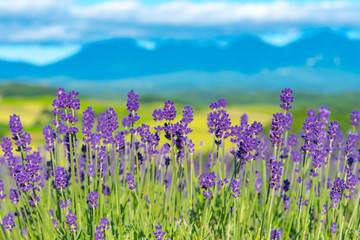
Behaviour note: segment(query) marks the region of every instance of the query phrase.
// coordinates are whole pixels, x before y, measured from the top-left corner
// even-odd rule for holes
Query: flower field
[[[97,107],[83,107],[76,91],[69,92],[59,88],[51,105],[53,120],[42,126],[42,143],[33,145],[31,136],[23,123],[31,118],[31,111],[40,111],[36,108],[26,108],[28,116],[23,120],[16,112],[11,114],[9,120],[9,131],[12,136],[1,139],[0,216],[1,225],[0,239],[227,239],[360,239],[359,183],[360,135],[357,128],[360,123],[360,111],[348,112],[351,129],[343,129],[337,121],[330,121],[330,109],[324,106],[316,110],[309,109],[301,132],[292,132],[294,92],[287,88],[281,91],[278,111],[269,119],[260,114],[253,123],[245,113],[239,122],[230,115],[235,111],[228,107],[226,99],[222,98],[211,104],[206,113],[208,122],[194,122],[194,109],[189,105],[176,109],[173,101],[165,101],[159,109],[146,108],[150,115],[142,116],[138,96],[132,90],[127,94],[126,110],[121,114],[110,106],[102,113],[96,111]],[[265,120],[271,122],[269,131],[265,131],[262,124]],[[196,136],[198,128],[207,131],[207,135]]]

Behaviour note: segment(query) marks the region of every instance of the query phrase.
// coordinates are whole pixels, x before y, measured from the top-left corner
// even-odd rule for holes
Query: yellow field
[[[38,98],[12,98],[2,99],[0,106],[0,125],[7,125],[9,120],[9,116],[15,113],[20,115],[25,130],[31,133],[34,143],[38,144],[42,142],[42,127],[51,122],[52,116],[51,112],[52,108],[51,104],[53,100],[49,97],[40,97]],[[241,115],[246,112],[250,122],[255,121],[260,121],[264,126],[268,126],[272,118],[272,114],[279,110],[277,105],[252,104],[250,105],[232,105],[227,108],[233,124],[239,124]],[[200,107],[194,106],[194,121],[190,127],[194,130],[190,137],[198,149],[200,141],[204,141],[205,150],[209,150],[211,146],[211,136],[207,131],[207,115],[210,109],[205,107]],[[90,99],[81,99],[81,110],[77,113],[80,118],[85,108],[91,105],[97,114],[105,111],[107,107],[113,107],[118,114],[119,122],[127,115],[126,108],[126,102],[121,102],[104,100]],[[138,124],[144,123],[154,127],[155,125],[151,115],[154,109],[163,107],[163,102],[152,102],[150,103],[140,103],[139,115],[141,118]],[[182,112],[184,106],[176,104],[177,116],[176,120],[180,120]],[[5,131],[5,135],[9,135],[9,131]]]

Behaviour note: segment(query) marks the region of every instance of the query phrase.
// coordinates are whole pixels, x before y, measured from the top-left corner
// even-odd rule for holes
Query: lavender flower
[[[127,173],[126,178],[127,184],[128,182],[129,188],[130,190],[134,190],[136,187],[135,181],[134,179],[134,175],[133,177],[132,173]]]
[[[10,116],[9,125],[11,134],[15,137],[18,136],[18,137],[22,135],[23,133],[23,127],[21,122],[20,117],[19,115],[13,114],[14,115]]]
[[[10,189],[9,197],[11,202],[16,206],[20,199],[19,196],[18,190],[16,189]]]
[[[154,235],[156,239],[157,240],[161,240],[163,239],[165,234],[166,234],[166,232],[162,232],[162,225],[157,225],[159,226],[155,226],[155,230],[156,230],[154,233]]]
[[[190,124],[193,120],[194,116],[193,115],[193,110],[191,106],[185,106],[183,112],[183,117],[181,121],[179,121],[183,124]]]
[[[325,204],[323,205],[322,216],[325,216],[327,212],[327,204]]]
[[[345,185],[346,193],[344,193],[344,198],[346,199],[350,199],[357,183],[357,177],[349,170],[347,170],[346,175],[346,181]]]
[[[69,210],[69,212],[66,216],[66,223],[68,224],[69,230],[70,233],[74,233],[78,230],[78,226],[76,220],[77,222],[77,217],[75,216],[71,210]]]
[[[336,138],[340,127],[341,127],[337,121],[332,121],[334,122],[330,122],[330,124],[328,128],[327,135],[328,140],[330,141],[334,141]]]
[[[240,195],[240,182],[238,180],[234,179],[233,179],[231,183],[232,191],[233,192],[232,195],[234,198],[238,198]]]
[[[287,144],[288,142],[289,147],[293,147],[292,148],[296,147],[297,143],[297,135],[293,133],[291,133],[288,138]]]
[[[174,104],[174,102],[172,102],[169,100],[164,103],[163,111],[164,115],[164,119],[168,121],[174,120],[176,116],[176,110]]]
[[[270,139],[269,137],[270,143],[271,141],[273,145],[277,145],[282,141],[282,137],[281,137],[284,132],[285,118],[285,116],[281,113],[277,113],[273,115],[273,117],[272,122],[270,126]]]
[[[3,225],[4,229],[9,230],[11,232],[13,230],[15,223],[13,217],[13,216],[10,212],[8,215],[3,218]]]
[[[89,165],[88,166],[88,172],[87,173],[90,178],[94,178],[96,175],[95,170],[95,166],[91,164]]]
[[[127,107],[127,111],[131,112],[136,111],[134,112],[138,111],[139,107],[138,99],[139,95],[136,95],[133,90],[130,90],[130,92],[128,94]]]
[[[352,155],[355,149],[356,145],[356,137],[357,136],[349,134],[348,139],[347,139],[344,151],[344,156],[347,157],[352,157]]]
[[[52,209],[49,209],[49,214],[53,223],[54,226],[57,230],[58,226],[58,223],[56,219],[54,219],[54,214]]]
[[[280,240],[282,236],[282,230],[280,229],[276,230],[272,230],[270,234],[270,239],[275,240]]]
[[[271,158],[270,156],[270,161],[268,162],[268,166],[271,167],[271,174],[270,183],[270,187],[276,190],[276,189],[280,188],[280,184],[279,183],[281,179],[282,171],[282,167],[281,169],[282,163],[279,161],[275,161],[273,155]]]
[[[290,187],[290,181],[287,179],[283,181],[282,190],[282,191],[286,192],[289,191]]]
[[[286,110],[286,111],[291,109],[292,107],[293,106],[289,104],[294,101],[294,97],[292,95],[293,91],[289,88],[286,88],[280,92],[282,92],[282,95],[280,95],[280,99],[282,103],[280,106],[282,109]]]
[[[6,159],[10,173],[11,178],[12,177],[14,173],[13,173],[16,163],[16,159],[13,155],[12,149],[13,151],[11,139],[6,137],[5,137],[3,138],[2,139],[2,145],[1,143],[2,150]]]
[[[104,232],[102,228],[98,226],[96,226],[96,232],[94,233],[95,237],[96,240],[103,240],[105,239]]]
[[[357,127],[360,123],[360,111],[358,110],[354,110],[351,114],[350,118],[351,120],[351,124],[353,127]]]
[[[332,234],[336,234],[337,224],[338,223],[334,222],[331,224],[331,232]]]
[[[110,223],[109,222],[107,219],[108,218],[101,218],[99,223],[101,228],[105,230],[108,230],[109,228]]]
[[[116,152],[119,153],[121,153],[125,146],[125,139],[122,132],[116,132],[115,136],[114,136]]]
[[[255,184],[255,190],[259,195],[261,192],[262,184],[262,180],[258,171],[256,171],[256,176],[257,176]]]
[[[153,120],[159,123],[161,121],[164,119],[164,114],[162,110],[160,109],[155,109],[153,112],[152,117],[153,115]]]
[[[58,229],[58,221],[55,219],[53,218],[51,219],[53,224],[56,229]]]
[[[203,192],[203,196],[207,198],[211,197],[212,195],[212,191],[211,193],[210,188],[214,186],[215,182],[216,176],[213,172],[211,172],[207,175],[205,174],[201,174],[199,178],[199,183],[203,189],[206,189]]]
[[[201,174],[199,177],[199,183],[203,189],[208,189],[212,187],[212,185],[213,187],[215,182],[216,176],[214,173],[215,172],[211,172],[207,175],[205,174]]]
[[[55,145],[55,139],[56,135],[54,130],[53,129],[50,125],[43,127],[43,133],[46,145],[47,150],[50,151],[54,149]]]
[[[228,183],[228,182],[227,178],[223,178],[225,179],[223,180],[220,179],[217,183],[217,186],[218,190],[221,190],[222,187]]]
[[[131,127],[131,123],[132,123],[129,118],[125,117],[124,117],[121,123],[122,123],[122,126],[126,129],[130,128]]]
[[[83,140],[85,143],[89,143],[91,140],[91,134],[92,130],[95,120],[94,121],[95,113],[92,109],[92,107],[88,106],[86,110],[83,112],[82,127],[82,132],[84,136]]]
[[[215,144],[220,145],[222,141],[222,139],[227,139],[230,135],[229,131],[231,128],[231,121],[228,113],[224,109],[220,109],[218,110],[214,109],[214,111],[210,112],[208,115],[207,120],[207,124],[209,129],[209,133],[214,134],[216,139],[215,140]]]
[[[240,124],[242,128],[243,128],[247,127],[248,123],[248,116],[245,112],[240,118]]]
[[[101,133],[101,136],[103,139],[104,144],[111,144],[114,142],[113,133],[114,132],[118,129],[118,119],[116,114],[113,108],[108,108],[105,113],[100,114],[98,118],[97,130]]]
[[[96,226],[96,232],[94,233],[95,237],[96,240],[103,240],[105,237],[105,232],[103,232],[109,229],[110,222],[109,224],[109,221],[105,218],[101,218],[99,223],[100,225],[101,226]]]
[[[330,192],[330,198],[332,201],[332,207],[335,208],[337,207],[342,195],[342,191],[346,186],[343,179],[341,179],[338,177],[334,182],[332,189]]]
[[[286,131],[290,131],[291,129],[291,127],[293,123],[293,117],[291,113],[289,112],[287,112],[284,120],[284,130]]]
[[[65,168],[61,167],[56,167],[55,170],[55,180],[57,189],[60,190],[65,189],[67,185],[67,179],[66,175]]]
[[[86,197],[88,205],[92,208],[95,208],[100,204],[98,203],[97,202],[99,195],[97,191],[95,190],[91,192],[90,193],[87,197]]]
[[[6,195],[4,192],[4,185],[2,179],[0,179],[0,200],[1,200],[5,199]]]
[[[329,121],[329,117],[331,112],[330,112],[329,108],[325,106],[321,106],[318,110],[319,114],[318,115],[320,123],[321,121],[321,125],[323,128],[327,128],[326,127]]]
[[[217,103],[220,108],[225,108],[227,106],[227,102],[225,98],[219,98]]]
[[[27,152],[31,150],[31,146],[30,148],[29,146],[31,142],[31,137],[29,133],[21,131],[23,130],[23,127],[21,123],[20,118],[18,115],[14,114],[11,117],[10,115],[9,125],[11,134],[13,135],[13,139],[16,141],[15,144],[18,148],[17,151],[22,151]]]
[[[60,208],[68,208],[70,206],[71,202],[71,200],[69,199],[65,201],[64,201],[61,199],[60,198],[59,204]]]

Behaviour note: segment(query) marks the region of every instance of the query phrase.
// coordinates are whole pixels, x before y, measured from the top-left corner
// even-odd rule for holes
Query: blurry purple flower
[[[157,240],[161,240],[163,239],[165,234],[166,234],[166,232],[162,232],[162,225],[157,225],[159,226],[155,226],[155,230],[157,230],[153,233],[156,239]]]
[[[99,195],[97,191],[95,190],[91,192],[90,193],[87,197],[86,197],[88,205],[90,206],[88,207],[95,208],[100,204],[98,203],[97,202]]]
[[[280,229],[276,230],[272,230],[270,234],[270,239],[275,240],[280,240],[282,236],[282,230]]]
[[[70,233],[74,233],[78,230],[78,226],[76,220],[77,222],[77,217],[75,216],[71,210],[69,210],[69,212],[66,216],[66,223],[68,224],[69,230]]]
[[[354,110],[351,114],[350,118],[351,122],[351,125],[354,127],[358,126],[360,123],[360,111],[358,110]]]
[[[15,224],[14,219],[13,221],[13,216],[10,212],[8,215],[3,218],[3,225],[4,229],[9,230],[10,232],[12,231]]]
[[[331,224],[331,232],[332,234],[336,234],[337,224],[338,223],[334,222]]]

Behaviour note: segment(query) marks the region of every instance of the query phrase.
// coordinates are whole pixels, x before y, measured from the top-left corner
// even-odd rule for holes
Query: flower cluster
[[[93,111],[92,107],[88,106],[86,110],[83,112],[82,127],[82,132],[84,136],[83,140],[85,143],[89,143],[91,141],[91,137],[92,131],[95,121],[95,111]]]
[[[69,212],[66,216],[66,223],[68,224],[69,230],[70,233],[74,233],[74,235],[77,230],[78,230],[78,226],[76,220],[77,222],[77,217],[75,216],[71,210],[69,210]]]
[[[128,182],[129,188],[130,190],[134,190],[136,187],[136,186],[133,174],[131,173],[127,173],[126,178],[127,184]]]
[[[232,195],[234,198],[238,198],[240,195],[240,182],[238,180],[234,179],[233,179],[231,183],[232,193]]]
[[[210,172],[210,173],[206,175],[207,174],[201,174],[199,178],[199,185],[204,189],[203,193],[202,193],[204,197],[209,198],[212,196],[212,192],[209,190],[214,186],[215,182],[216,176],[214,172]]]
[[[166,232],[162,232],[162,225],[157,225],[159,226],[155,226],[155,230],[156,230],[154,233],[154,238],[155,236],[156,240],[161,240],[163,239],[165,234],[166,234]]]
[[[276,230],[272,230],[271,232],[270,239],[275,240],[280,240],[282,236],[282,230],[280,229]]]
[[[342,179],[338,177],[334,182],[333,186],[330,192],[330,198],[332,201],[332,207],[335,208],[337,207],[340,200],[342,196],[342,191],[346,186],[343,179]]]
[[[13,216],[10,212],[8,215],[3,218],[3,225],[4,229],[9,230],[11,232],[13,230],[15,223],[13,217]]]
[[[351,114],[350,118],[351,122],[351,124],[354,128],[355,127],[359,126],[360,122],[360,111],[358,110],[354,110]]]
[[[96,240],[104,240],[105,238],[105,231],[109,229],[109,226],[110,224],[107,218],[101,218],[99,224],[101,225],[97,226],[96,227],[96,232],[94,233],[95,237]]]
[[[62,190],[66,188],[67,184],[67,178],[65,170],[65,168],[61,167],[56,167],[55,170],[55,178],[56,186],[58,190]]]
[[[94,208],[95,208],[99,205],[98,201],[97,203],[99,195],[98,192],[95,190],[91,192],[90,193],[86,198],[87,202],[89,206],[89,207]]]
[[[220,99],[215,103],[211,103],[210,107],[213,111],[208,114],[207,120],[207,124],[209,129],[209,133],[214,134],[215,138],[215,144],[219,145],[222,143],[223,139],[227,139],[230,136],[231,122],[229,115],[223,108],[227,105],[225,99]]]
[[[17,151],[20,151],[27,152],[31,151],[31,147],[28,146],[31,144],[31,137],[29,133],[25,132],[23,132],[23,127],[20,118],[20,116],[13,114],[10,118],[9,123],[10,131],[13,137],[13,140],[17,141],[15,143],[15,144],[18,148]]]
[[[282,163],[279,161],[275,161],[275,158],[272,156],[271,155],[269,162],[268,160],[268,165],[271,169],[270,187],[276,190],[276,189],[280,188],[280,184],[279,184],[281,179],[282,171]]]
[[[290,110],[292,107],[293,106],[289,104],[294,101],[294,97],[292,95],[293,91],[289,88],[286,88],[280,92],[282,92],[282,95],[280,95],[280,102],[281,100],[282,104],[280,104],[280,107],[285,110]]]
[[[270,135],[269,139],[273,146],[278,145],[279,145],[280,142],[282,142],[282,134],[284,133],[285,119],[286,119],[284,115],[281,113],[277,113],[273,115],[273,118],[270,127]]]
[[[78,122],[78,118],[75,117],[75,111],[80,109],[80,101],[78,97],[77,97],[79,93],[74,91],[67,93],[63,88],[59,88],[55,94],[55,98],[52,104],[53,108],[52,113],[56,116],[52,123],[57,130],[58,134],[62,134],[66,133],[71,134],[76,134],[78,131],[78,127],[74,125]],[[65,122],[66,124],[62,123]]]
[[[13,177],[14,171],[14,169],[16,165],[16,159],[14,155],[13,156],[13,151],[12,142],[10,138],[4,137],[3,136],[1,145],[4,156],[7,162],[10,173],[10,176]]]

